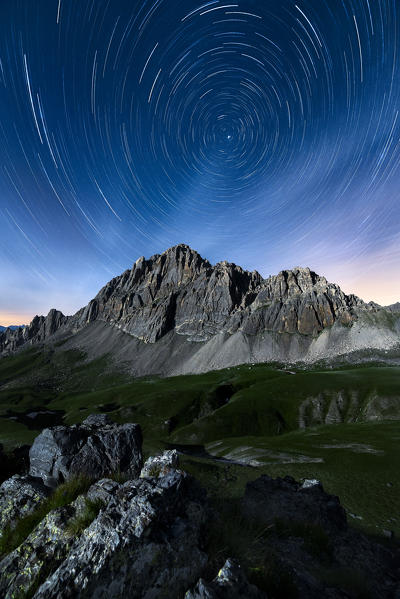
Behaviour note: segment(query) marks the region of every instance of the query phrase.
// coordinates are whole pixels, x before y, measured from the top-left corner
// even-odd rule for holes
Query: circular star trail
[[[282,2],[162,0],[138,2],[91,0],[5,0],[0,6],[0,176],[2,233],[0,240],[0,265],[4,274],[1,289],[0,316],[3,320],[45,311],[53,304],[69,312],[86,303],[103,282],[128,267],[141,254],[149,255],[184,241],[213,261],[228,259],[267,275],[297,264],[308,265],[343,283],[349,289],[382,301],[396,299],[391,273],[400,270],[400,221],[399,184],[400,147],[399,4],[394,0],[299,0]],[[392,285],[391,292],[382,277]]]

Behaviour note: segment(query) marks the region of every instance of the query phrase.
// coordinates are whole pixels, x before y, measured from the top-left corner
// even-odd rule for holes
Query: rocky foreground
[[[107,354],[117,362],[123,362],[135,375],[195,373],[249,362],[282,361],[314,361],[366,350],[386,351],[400,348],[400,313],[393,308],[385,309],[373,303],[366,303],[354,295],[347,295],[340,288],[307,268],[295,268],[264,279],[257,271],[249,272],[236,265],[225,261],[212,265],[188,246],[180,244],[148,259],[141,257],[126,271],[106,284],[90,302],[73,316],[66,316],[53,308],[46,317],[37,315],[28,326],[0,333],[0,355],[7,355],[22,347],[68,340],[63,349],[78,347],[85,350],[92,358]]]
[[[235,556],[222,551],[214,552],[210,541],[215,525],[228,529],[232,524],[210,504],[206,493],[191,476],[179,469],[178,454],[173,450],[148,459],[143,465],[141,429],[135,424],[116,425],[105,415],[92,415],[80,425],[47,428],[38,436],[30,450],[30,472],[25,475],[14,475],[0,486],[0,551],[0,596],[6,599],[17,598],[113,598],[260,599],[264,597],[335,598],[369,597],[394,599],[400,597],[400,575],[398,552],[393,543],[389,549],[348,528],[345,512],[337,497],[326,494],[318,481],[310,480],[299,483],[289,477],[274,480],[265,475],[248,484],[235,516],[242,524],[243,533],[253,547],[253,555],[267,555],[263,567],[252,563],[240,537],[233,544]]]

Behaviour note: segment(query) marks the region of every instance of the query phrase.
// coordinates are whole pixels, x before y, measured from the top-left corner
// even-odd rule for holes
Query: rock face
[[[30,597],[37,599],[118,599],[125,596],[134,599],[240,599],[266,599],[267,595],[249,582],[238,562],[219,553],[208,556],[205,550],[206,533],[212,519],[205,492],[192,477],[180,470],[176,451],[167,451],[146,461],[139,476],[138,437],[131,437],[134,468],[126,470],[133,477],[123,483],[104,477],[94,482],[86,492],[54,509],[54,498],[43,503],[36,515],[35,526],[14,550],[11,546],[0,562],[0,598]],[[288,596],[280,585],[284,576],[290,577],[291,589],[299,599],[340,599],[367,596],[373,599],[393,599],[400,594],[399,563],[394,561],[395,553],[347,527],[345,514],[336,497],[326,494],[318,480],[310,479],[300,483],[289,477],[274,480],[265,475],[248,484],[238,515],[249,530],[259,531],[252,540],[251,552],[244,551],[249,577],[260,571],[260,560],[267,560],[263,573],[278,575],[278,588],[266,579],[257,578],[271,595]],[[108,447],[102,459],[112,461],[109,433],[115,441],[124,426],[113,425],[105,415],[93,415],[79,426],[49,428],[57,452],[44,451],[50,461],[61,463],[67,477],[71,474],[70,450],[73,445],[78,453],[86,446],[87,473],[92,479],[102,475],[98,460],[100,448]],[[47,497],[48,490],[41,480],[26,476],[13,476],[0,487],[0,509],[4,509],[3,526],[30,512]],[[365,589],[351,590],[336,575],[344,572],[365,584]],[[209,572],[222,557],[221,568],[213,580],[205,580],[206,565]],[[44,467],[45,459],[40,468],[46,483],[58,468]],[[54,496],[65,497],[66,487],[61,487]],[[256,561],[252,569],[248,554]]]
[[[125,596],[134,598],[153,597],[177,598],[181,595],[196,575],[201,572],[208,558],[199,548],[201,526],[204,522],[204,509],[198,496],[193,492],[189,478],[183,472],[175,471],[157,479],[142,479],[129,481],[117,487],[109,501],[100,512],[98,516],[79,538],[73,542],[65,559],[41,586],[35,595],[35,599],[68,598],[108,598]]]
[[[132,478],[123,484],[104,478],[94,483],[85,496],[81,495],[70,504],[51,510],[41,521],[21,545],[4,557],[0,563],[0,596],[6,599],[29,595],[36,599],[115,598],[122,597],[175,599],[183,594],[200,575],[208,559],[202,548],[202,533],[207,515],[204,492],[190,476],[177,469],[178,459],[175,450],[147,460],[142,478]],[[128,454],[126,443],[130,443],[131,454],[125,472],[132,477],[139,475],[141,463],[141,439],[137,425],[113,425],[103,414],[89,417],[80,427],[56,427],[39,436],[32,456],[31,470],[39,469],[46,483],[51,475],[55,479],[60,466],[67,476],[71,475],[71,457],[73,448],[77,455],[86,447],[80,467],[85,465],[88,476],[95,479],[100,473],[98,457],[110,463],[114,461],[113,447],[119,448],[118,459],[123,461]],[[0,500],[14,498],[16,505],[4,513],[5,524],[31,510],[31,503],[47,496],[46,486],[36,478],[15,476],[2,484]],[[69,527],[72,522],[83,521],[84,525],[74,538]],[[86,521],[88,505],[99,506],[91,521]],[[38,468],[37,454],[42,446],[45,456]],[[149,469],[157,464],[157,474],[153,477]],[[46,460],[53,462],[53,467],[46,466]],[[127,429],[132,435],[126,437]]]
[[[23,597],[42,577],[46,579],[46,574],[57,566],[67,555],[72,540],[66,533],[68,521],[82,513],[84,509],[84,501],[81,496],[72,504],[51,511],[38,525],[28,537],[21,547],[8,554],[0,563],[0,596],[6,599],[14,599],[14,597]]]
[[[13,352],[22,346],[26,346],[43,342],[67,325],[71,317],[64,316],[59,310],[52,309],[46,317],[42,316],[35,316],[29,325],[25,326],[6,329],[0,333],[0,356],[2,353],[6,355]]]
[[[386,309],[392,312],[396,313],[400,312],[400,302],[398,302],[396,303],[386,307]]]
[[[213,266],[187,246],[179,245],[160,255],[156,255],[148,260],[140,258],[131,269],[109,282],[79,315],[80,324],[99,319],[119,326],[122,330],[147,343],[153,343],[173,329],[179,334],[196,341],[205,341],[222,331],[232,333],[239,329],[252,335],[265,330],[309,335],[314,336],[337,320],[348,325],[355,319],[354,308],[365,304],[354,296],[347,296],[335,285],[330,284],[307,268],[297,268],[291,271],[283,271],[278,275],[265,280],[256,272],[248,272],[233,264],[222,262]]]
[[[255,271],[249,272],[232,263],[221,262],[213,266],[187,245],[176,245],[160,255],[156,254],[149,259],[139,258],[131,268],[105,285],[88,305],[69,318],[52,309],[46,318],[37,316],[29,326],[0,333],[0,355],[10,353],[21,347],[37,343],[50,343],[60,338],[71,338],[69,347],[80,347],[100,356],[107,340],[108,351],[120,360],[131,361],[136,375],[151,373],[168,374],[202,371],[241,363],[274,360],[315,360],[328,355],[336,355],[367,348],[386,349],[400,345],[400,316],[398,311],[384,309],[373,303],[367,304],[353,295],[345,295],[340,288],[307,268],[295,268],[264,279]]]
[[[118,472],[127,474],[131,476],[139,476],[142,464],[142,436],[140,426],[135,424],[129,424],[117,425],[111,422],[107,416],[98,414],[88,417],[82,424],[69,427],[59,426],[43,430],[41,434],[35,439],[30,451],[30,476],[39,477],[49,486],[53,486],[73,476],[84,475],[93,478],[98,478]]]
[[[363,535],[348,527],[345,512],[337,497],[325,493],[321,484],[316,479],[306,480],[302,484],[289,477],[273,479],[265,475],[247,484],[242,503],[243,513],[248,521],[269,531],[268,544],[277,571],[285,574],[296,590],[296,596],[306,599],[318,599],[322,597],[337,599],[365,596],[376,599],[397,597],[400,592],[400,564],[398,551],[393,552],[381,545],[373,542]],[[330,571],[326,580],[317,574]],[[343,576],[348,576],[347,582]]]
[[[240,599],[244,598],[249,599],[267,599],[267,595],[263,593],[253,585],[249,584],[238,562],[232,559],[228,559],[216,577],[210,584],[201,579],[192,591],[188,591],[185,595],[185,599]]]
[[[0,562],[0,595],[6,599],[10,599],[18,593],[28,592],[36,584],[35,599],[54,598],[116,598],[125,595],[133,598],[152,597],[162,597],[174,599],[182,593],[200,573],[207,560],[206,555],[199,549],[201,528],[205,520],[204,502],[187,475],[176,470],[161,478],[131,480],[121,484],[109,481],[113,489],[112,495],[102,495],[103,507],[93,522],[74,540],[68,532],[68,523],[83,514],[86,504],[82,495],[72,504],[54,510],[47,515],[26,540],[21,548],[16,549]],[[96,483],[97,489],[89,489],[88,497],[96,496],[100,483]]]
[[[246,515],[257,519],[266,524],[270,524],[275,519],[308,522],[318,525],[329,532],[346,531],[347,523],[345,511],[340,504],[338,497],[326,494],[318,481],[306,481],[302,484],[298,483],[291,477],[273,479],[266,475],[264,475],[254,481],[247,484],[243,502],[243,510]]]
[[[0,487],[0,534],[7,525],[13,525],[18,518],[32,512],[42,500],[48,496],[49,490],[44,484],[41,479],[34,478],[29,476],[23,476],[16,474],[4,482]]]

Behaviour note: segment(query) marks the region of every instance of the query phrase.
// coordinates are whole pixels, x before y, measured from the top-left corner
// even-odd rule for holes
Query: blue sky
[[[0,7],[0,324],[25,322],[54,306],[69,314],[88,302],[104,283],[130,266],[141,255],[150,256],[180,242],[189,244],[212,262],[226,259],[265,276],[298,265],[307,265],[365,299],[387,304],[400,299],[400,212],[399,191],[400,141],[399,8],[394,0],[300,0],[293,2],[159,0],[143,2],[71,0],[4,0]]]

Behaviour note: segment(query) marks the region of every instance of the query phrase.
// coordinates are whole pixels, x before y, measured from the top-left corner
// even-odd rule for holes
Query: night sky
[[[240,0],[236,2],[177,0],[0,0],[0,324],[23,323],[55,306],[69,314],[88,302],[105,282],[124,271],[141,255],[150,256],[180,242],[189,244],[213,263],[225,259],[266,276],[297,265],[308,266],[365,299],[387,304],[400,300],[400,7],[398,0]]]

